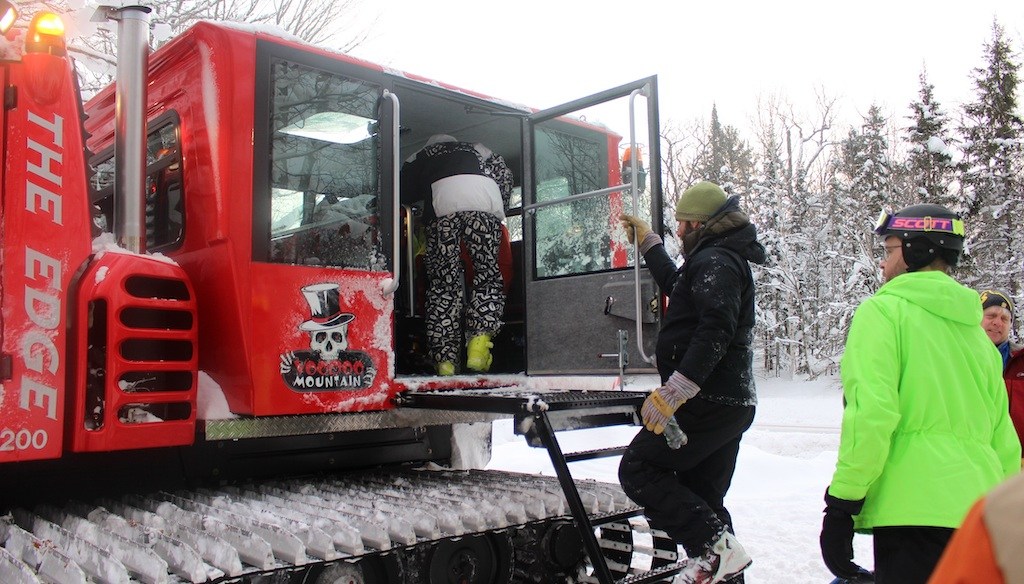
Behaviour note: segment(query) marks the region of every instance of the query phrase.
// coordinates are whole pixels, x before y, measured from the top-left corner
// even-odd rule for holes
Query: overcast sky
[[[370,38],[352,53],[356,56],[525,105],[547,107],[652,74],[658,74],[662,118],[684,121],[709,117],[712,103],[717,103],[722,122],[746,129],[761,96],[781,95],[807,113],[812,113],[816,87],[839,99],[845,118],[855,121],[873,102],[882,105],[888,114],[907,116],[907,105],[917,97],[918,76],[924,66],[946,111],[974,96],[969,71],[983,65],[982,44],[991,39],[993,18],[997,19],[1016,51],[1024,50],[1024,2],[1017,0],[926,1],[912,0],[863,0],[856,2],[789,1],[775,2],[754,1],[560,0],[518,0],[504,3],[479,0],[394,0],[366,10],[380,13]]]

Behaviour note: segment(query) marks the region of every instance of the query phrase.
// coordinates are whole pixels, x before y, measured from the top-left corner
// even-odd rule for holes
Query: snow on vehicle
[[[618,390],[623,371],[646,372],[662,302],[650,280],[630,263],[632,251],[615,229],[617,213],[641,204],[660,222],[656,78],[648,78],[552,109],[535,111],[239,25],[201,22],[149,56],[149,8],[127,6],[101,10],[119,25],[118,80],[83,104],[58,18],[43,12],[5,37],[2,166],[2,352],[0,382],[0,579],[4,582],[471,582],[656,581],[678,570],[675,546],[645,525],[617,485],[572,480],[565,463],[615,452],[561,453],[555,431],[635,421],[642,393]],[[490,374],[437,378],[425,360],[418,211],[398,204],[399,165],[435,132],[486,144],[509,160],[519,186],[507,218],[509,299]],[[515,416],[517,430],[549,450],[558,478],[475,470],[490,441],[489,421]],[[634,99],[644,97],[650,188],[643,193],[619,173],[620,135],[578,114],[614,101],[635,120]],[[630,152],[639,152],[631,124]],[[0,0],[0,16],[14,7]]]

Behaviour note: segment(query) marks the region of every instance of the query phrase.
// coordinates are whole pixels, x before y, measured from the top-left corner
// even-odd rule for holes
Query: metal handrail
[[[400,235],[401,231],[400,220],[400,158],[399,151],[400,103],[397,95],[385,89],[382,95],[383,99],[389,100],[393,103],[394,111],[392,127],[393,153],[392,167],[393,202],[392,207],[392,238],[393,248],[392,252],[393,274],[392,282],[382,290],[385,296],[392,294],[398,289],[400,281],[400,256],[401,252],[400,243]]]
[[[630,187],[626,185],[617,185],[579,194],[547,201],[539,202],[528,205],[522,207],[523,211],[529,213],[534,213],[539,209],[555,205],[569,203],[592,198],[603,195],[626,190]]]
[[[638,153],[635,132],[635,99],[638,94],[649,98],[648,90],[649,86],[645,84],[644,88],[635,90],[630,94],[629,103],[630,124],[631,188],[634,215],[639,215],[638,168]],[[634,269],[635,305],[637,348],[640,358],[654,366],[655,358],[647,355],[644,350],[641,291],[640,252],[640,242],[634,229],[635,260]]]

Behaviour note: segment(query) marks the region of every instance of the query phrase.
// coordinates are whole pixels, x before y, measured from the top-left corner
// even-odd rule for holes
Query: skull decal
[[[348,346],[347,333],[348,324],[331,329],[309,331],[310,337],[310,348],[319,354],[322,359],[327,361],[336,360],[340,352],[347,350]]]
[[[339,283],[322,283],[304,286],[301,291],[311,311],[310,318],[296,327],[309,335],[309,350],[285,350],[280,356],[280,373],[285,384],[291,389],[299,393],[318,392],[362,391],[373,387],[378,368],[368,353],[357,349],[351,349],[348,336],[350,323],[355,319],[355,315],[341,311]]]

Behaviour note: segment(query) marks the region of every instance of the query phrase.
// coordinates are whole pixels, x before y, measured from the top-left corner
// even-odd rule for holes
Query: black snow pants
[[[425,260],[428,278],[428,287],[426,299],[426,322],[429,350],[434,363],[448,362],[457,363],[460,345],[463,341],[461,327],[463,307],[466,303],[466,327],[469,338],[478,334],[494,335],[500,330],[505,300],[502,277],[498,264],[498,256],[502,233],[500,220],[493,214],[481,211],[463,211],[440,217],[427,227],[426,253]],[[468,302],[464,302],[463,293],[465,278],[461,255],[461,243],[466,246],[474,272]]]
[[[732,480],[742,434],[751,426],[755,412],[755,406],[731,406],[705,400],[698,395],[681,406],[674,416],[688,437],[688,443],[676,450],[669,449],[664,436],[641,429],[623,455],[619,469],[619,479],[625,493],[634,501],[643,507],[651,525],[666,532],[672,539],[683,546],[690,557],[700,556],[726,530],[733,531],[731,517],[724,505],[724,499]]]
[[[872,529],[875,565],[875,583],[880,584],[926,584],[954,532],[952,528],[906,526],[908,527],[876,527]]]

